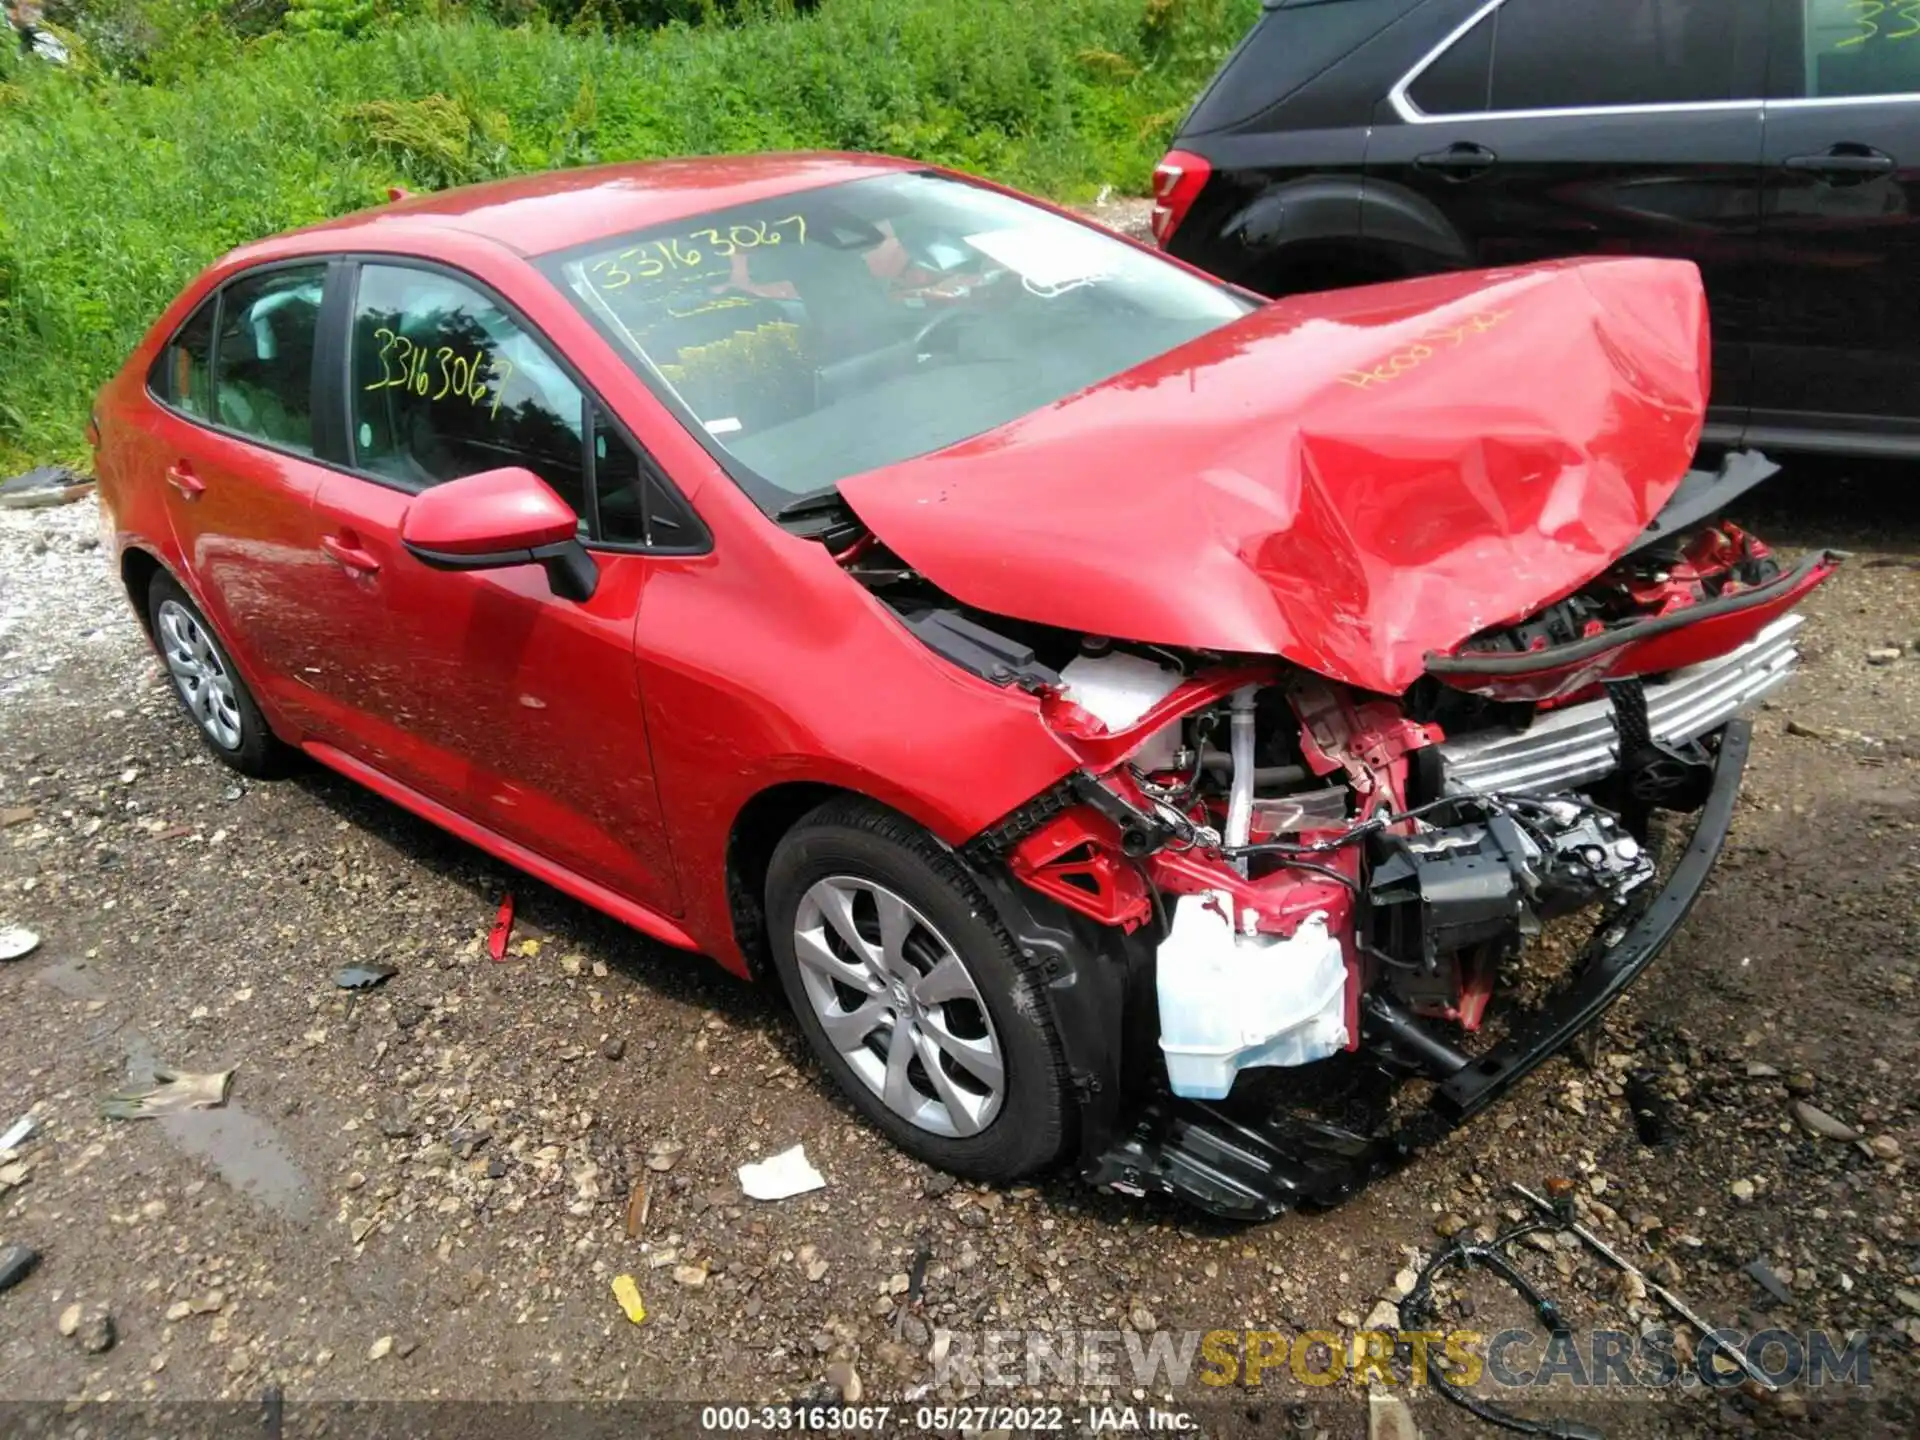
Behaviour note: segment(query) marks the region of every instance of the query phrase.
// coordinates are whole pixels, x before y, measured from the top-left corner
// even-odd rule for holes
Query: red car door
[[[584,603],[557,598],[538,566],[462,573],[432,569],[410,556],[400,542],[400,525],[413,496],[429,486],[511,464],[531,469],[574,506],[588,534],[588,445],[605,471],[639,463],[625,437],[594,417],[591,401],[545,346],[479,286],[436,268],[370,263],[361,267],[350,322],[347,406],[352,474],[329,474],[315,504],[332,570],[322,585],[343,640],[334,671],[353,691],[355,733],[344,749],[368,766],[546,858],[657,911],[676,914],[681,903],[660,815],[634,656],[635,637],[651,561],[636,553],[602,552],[596,593]]]
[[[315,351],[328,265],[320,260],[247,272],[229,281],[194,312],[163,349],[148,380],[157,405],[136,410],[141,422],[133,456],[138,472],[164,479],[164,504],[192,588],[264,704],[287,721],[306,729],[316,723],[312,681],[336,637],[314,584],[323,561],[312,502],[327,470],[313,461]]]

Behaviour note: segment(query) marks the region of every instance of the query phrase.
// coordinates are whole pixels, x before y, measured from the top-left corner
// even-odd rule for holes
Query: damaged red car
[[[190,285],[99,398],[94,426],[106,526],[129,597],[213,753],[253,775],[305,754],[651,936],[782,987],[820,1063],[875,1126],[931,1165],[1005,1181],[1072,1158],[1092,1182],[1246,1217],[1333,1199],[1505,1091],[1595,1020],[1674,935],[1726,838],[1749,739],[1741,714],[1795,667],[1796,606],[1835,566],[1828,553],[1785,564],[1720,512],[1773,468],[1752,453],[1691,471],[1707,390],[1708,318],[1691,265],[1621,258],[1438,277],[1268,303],[1050,207],[931,167],[869,157],[788,155],[577,170],[412,199],[235,251]],[[1502,999],[1530,939],[1578,911],[1594,936],[1548,998],[1525,1009]]]

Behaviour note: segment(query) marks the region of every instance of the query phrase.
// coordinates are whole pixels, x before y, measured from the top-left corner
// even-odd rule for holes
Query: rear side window
[[[212,418],[212,356],[217,295],[209,297],[172,336],[156,358],[148,376],[149,387],[155,396],[186,415],[205,420]]]
[[[1455,43],[1425,69],[1406,93],[1415,106],[1426,115],[1443,115],[1477,113],[1491,110],[1491,80],[1495,19],[1490,15]]]
[[[326,267],[324,263],[276,269],[239,278],[223,290],[214,360],[214,423],[281,449],[312,454],[312,395],[315,348]]]
[[[1735,94],[1742,0],[1628,0],[1601,5],[1589,0],[1506,0],[1426,69],[1409,88],[1408,96],[1421,111],[1432,115],[1695,103],[1758,97]]]
[[[357,467],[415,490],[509,465],[530,469],[585,517],[585,396],[543,347],[495,301],[473,286],[448,275],[411,267],[366,264],[360,274],[351,335],[351,419]]]
[[[1783,88],[1783,98],[1845,98],[1920,92],[1920,2],[1904,0],[1800,0],[1799,4],[1776,6],[1776,14],[1784,16],[1794,32],[1775,38],[1776,54],[1797,58],[1796,72]]]
[[[1266,13],[1230,57],[1181,127],[1181,134],[1196,134],[1228,128],[1273,106],[1333,66],[1419,4],[1423,0],[1291,0],[1277,4],[1269,2]],[[1369,106],[1377,96],[1364,97]]]

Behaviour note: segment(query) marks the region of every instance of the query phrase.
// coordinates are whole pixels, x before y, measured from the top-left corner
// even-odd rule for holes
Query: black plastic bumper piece
[[[1151,1101],[1137,1114],[1132,1131],[1082,1169],[1087,1182],[1133,1195],[1159,1193],[1176,1196],[1212,1214],[1235,1220],[1259,1220],[1295,1208],[1325,1207],[1338,1203],[1402,1157],[1394,1142],[1295,1117],[1278,1115],[1256,1124],[1237,1119],[1203,1103],[1162,1096]]]
[[[1720,733],[1712,785],[1687,848],[1661,892],[1627,919],[1615,918],[1596,933],[1570,982],[1541,1008],[1518,1022],[1510,1038],[1467,1063],[1438,1085],[1428,1109],[1398,1128],[1367,1135],[1282,1113],[1255,1122],[1235,1118],[1216,1106],[1159,1095],[1140,1106],[1122,1137],[1089,1156],[1082,1172],[1087,1181],[1131,1193],[1171,1194],[1223,1218],[1260,1220],[1293,1208],[1335,1204],[1501,1097],[1603,1015],[1669,943],[1703,889],[1729,833],[1750,744],[1750,724],[1735,719]]]
[[[1722,731],[1711,788],[1701,809],[1691,841],[1663,889],[1621,935],[1606,929],[1596,936],[1574,981],[1500,1044],[1440,1086],[1432,1103],[1441,1116],[1455,1124],[1478,1112],[1600,1018],[1661,952],[1688,915],[1718,858],[1730,829],[1751,739],[1751,726],[1746,720],[1734,720]]]

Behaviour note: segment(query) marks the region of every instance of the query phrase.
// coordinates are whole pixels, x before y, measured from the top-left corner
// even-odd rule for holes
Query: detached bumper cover
[[[1233,1113],[1231,1107],[1157,1098],[1142,1108],[1126,1136],[1090,1159],[1083,1172],[1090,1181],[1134,1193],[1170,1193],[1226,1218],[1260,1219],[1300,1205],[1334,1204],[1495,1101],[1601,1017],[1669,943],[1703,889],[1729,834],[1750,744],[1750,725],[1735,719],[1720,735],[1713,783],[1685,852],[1661,891],[1630,916],[1613,918],[1596,934],[1567,984],[1541,1008],[1517,1020],[1512,1035],[1439,1085],[1426,1112],[1400,1129],[1378,1134],[1359,1133],[1286,1114],[1254,1119]]]

